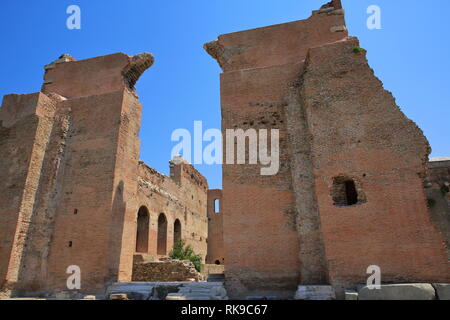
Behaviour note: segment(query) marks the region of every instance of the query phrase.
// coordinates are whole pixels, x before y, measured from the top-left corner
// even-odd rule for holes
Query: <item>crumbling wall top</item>
[[[450,157],[435,157],[437,158],[432,158],[429,160],[428,167],[431,168],[450,168]]]
[[[309,19],[232,33],[219,36],[217,40],[206,43],[203,48],[217,61],[224,72],[266,67],[300,62],[305,59],[308,49],[317,46],[342,40],[349,36],[345,25],[344,12],[340,0],[334,0],[315,11]]]
[[[68,99],[101,94],[112,92],[119,90],[126,89],[133,93],[135,90],[134,86],[141,75],[153,64],[154,60],[153,56],[149,53],[142,53],[131,57],[122,53],[112,54],[78,61],[69,55],[65,54],[60,57],[49,65],[45,66],[44,83],[42,88],[42,92],[47,93],[56,93]]]
[[[159,172],[155,169],[149,166],[142,161],[139,161],[139,174],[142,179],[148,180],[152,177],[158,180],[158,181],[177,184],[179,186],[182,180],[187,181],[192,184],[197,186],[201,189],[208,190],[208,183],[206,178],[193,166],[187,162],[183,159],[185,161],[177,161],[171,160],[169,163],[170,168],[171,176],[169,177]]]
[[[182,184],[184,180],[192,184],[196,185],[200,188],[205,189],[203,190],[208,190],[208,186],[207,179],[192,165],[182,158],[177,156],[169,162],[171,178],[178,183]]]

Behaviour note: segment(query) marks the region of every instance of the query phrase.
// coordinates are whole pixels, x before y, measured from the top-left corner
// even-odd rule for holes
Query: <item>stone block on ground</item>
[[[220,274],[210,273],[209,275],[208,273],[207,280],[209,282],[223,282],[225,278],[224,274]]]
[[[294,299],[297,300],[335,300],[336,298],[335,292],[332,286],[324,285],[300,285],[295,295]]]
[[[204,276],[196,270],[194,265],[191,261],[185,260],[175,260],[168,258],[160,259],[160,261],[148,261],[141,255],[135,255],[133,265],[133,270],[132,281],[155,282],[181,282],[188,281],[192,282],[197,281],[203,281]]]
[[[214,300],[208,295],[201,295],[191,294],[186,296],[186,300]]]
[[[351,290],[345,290],[345,300],[358,300],[358,292]]]
[[[187,295],[176,293],[170,293],[166,296],[165,300],[188,300],[186,296]]]
[[[436,295],[435,290],[431,284],[425,283],[412,283],[410,284],[391,284],[381,285],[381,289],[369,289],[369,287],[365,286],[360,289],[358,293],[358,299],[361,300],[432,300],[436,299]]]
[[[107,288],[106,295],[108,298],[112,294],[127,294],[130,299],[137,300],[148,300],[153,294],[156,283],[140,282],[125,282],[123,283],[114,283]]]
[[[66,290],[66,291],[57,292],[55,295],[55,299],[58,300],[72,300],[79,299],[83,297],[78,291],[70,291]]]
[[[135,300],[217,300],[228,300],[227,292],[222,282],[207,283],[209,282],[130,282],[128,283],[115,283],[108,287],[107,292],[108,297],[114,294],[126,294],[128,299]]]
[[[193,283],[185,283],[182,285],[177,293],[170,295],[169,300],[180,300],[184,299],[189,300],[226,300],[228,299],[226,290],[222,283],[218,282],[211,283],[205,282],[197,282]]]
[[[441,283],[433,283],[432,285],[436,291],[437,299],[442,300],[450,300],[450,284],[446,283],[447,284]]]
[[[278,300],[278,297],[274,296],[247,296],[246,295],[245,300]]]
[[[111,294],[109,297],[110,300],[129,300],[128,295],[123,293],[121,293],[123,294],[117,293],[115,294]]]

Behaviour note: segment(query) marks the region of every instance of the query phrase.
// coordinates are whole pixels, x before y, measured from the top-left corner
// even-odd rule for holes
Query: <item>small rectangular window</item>
[[[220,201],[219,199],[215,199],[214,202],[214,211],[215,213],[219,213],[220,211]]]
[[[331,195],[336,206],[350,206],[358,204],[364,203],[366,202],[365,197],[361,190],[357,189],[357,182],[353,179],[349,177],[341,176],[333,178],[333,185],[331,191]]]

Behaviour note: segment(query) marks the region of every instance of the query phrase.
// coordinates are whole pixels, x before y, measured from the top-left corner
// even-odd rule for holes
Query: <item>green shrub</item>
[[[170,258],[180,260],[187,260],[191,261],[194,265],[197,271],[199,272],[201,271],[202,263],[202,259],[201,255],[195,253],[193,249],[190,245],[185,246],[185,241],[183,240],[178,240],[174,245],[173,249],[170,251],[169,256]]]
[[[428,202],[428,206],[429,208],[433,208],[436,204],[436,200],[434,199],[428,199],[427,202]]]
[[[362,48],[358,46],[354,46],[353,48],[353,52],[356,54],[358,54],[364,51],[364,49],[362,49]]]

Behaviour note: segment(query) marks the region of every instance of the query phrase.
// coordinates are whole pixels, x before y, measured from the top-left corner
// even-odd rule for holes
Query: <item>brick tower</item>
[[[0,284],[9,289],[16,295],[35,295],[66,289],[67,268],[73,264],[81,269],[81,291],[91,293],[102,292],[106,284],[131,275],[121,275],[119,271],[124,270],[123,263],[131,264],[130,260],[134,250],[128,253],[122,249],[122,236],[133,232],[123,228],[133,228],[134,223],[140,142],[138,135],[140,127],[142,110],[133,86],[144,71],[152,65],[153,57],[146,53],[130,57],[121,53],[79,61],[65,54],[45,68],[44,83],[41,92],[27,95],[5,95],[0,113],[0,143],[3,154],[0,160],[1,175],[5,179],[0,186],[0,225],[4,226],[5,232],[0,233]]]

